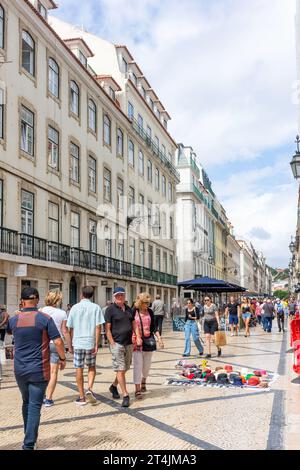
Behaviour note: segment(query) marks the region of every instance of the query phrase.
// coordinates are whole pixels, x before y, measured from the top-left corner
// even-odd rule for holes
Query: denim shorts
[[[73,362],[75,368],[84,368],[84,363],[85,363],[87,367],[95,367],[96,363],[96,355],[92,354],[93,350],[75,349],[74,352],[74,358]]]
[[[229,324],[232,325],[238,325],[239,322],[238,315],[229,315]]]
[[[243,313],[242,316],[244,320],[251,318],[251,313]]]
[[[50,343],[50,363],[53,364],[58,364],[59,360],[59,356],[58,354],[55,346],[54,343]]]

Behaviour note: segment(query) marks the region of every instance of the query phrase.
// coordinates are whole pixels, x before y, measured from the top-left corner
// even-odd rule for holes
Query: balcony
[[[177,167],[187,167],[187,166],[192,168],[198,179],[200,178],[200,170],[195,161],[191,156],[189,159],[184,156],[183,156],[179,158],[178,161]]]
[[[112,274],[128,278],[136,278],[160,283],[175,286],[177,285],[177,277],[173,275],[167,274],[120,260],[109,257],[78,248],[73,248],[69,246],[43,239],[4,228],[0,228],[0,252],[13,255],[24,256],[39,260],[77,267],[88,270],[95,271],[99,275]]]
[[[153,153],[164,165],[171,173],[175,178],[177,183],[181,182],[180,181],[180,175],[176,168],[159,149],[154,141],[145,131],[139,124],[137,120],[136,119],[132,117],[131,120],[133,129],[140,137],[146,144],[151,150]]]

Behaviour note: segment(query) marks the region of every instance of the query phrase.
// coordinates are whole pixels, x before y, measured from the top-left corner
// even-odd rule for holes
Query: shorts
[[[59,356],[58,354],[55,346],[54,343],[50,343],[50,363],[53,364],[58,364],[59,360]]]
[[[205,334],[209,334],[214,335],[215,332],[218,331],[218,324],[216,320],[210,321],[205,320],[204,323],[204,332]]]
[[[122,371],[128,371],[130,368],[132,360],[133,344],[124,346],[116,342],[113,348],[110,345],[110,350],[112,354],[112,359],[113,369],[115,372]]]
[[[84,367],[84,363],[85,363],[87,367],[95,367],[96,363],[96,355],[92,353],[93,349],[91,350],[78,349],[74,349],[74,360],[73,358],[74,367],[83,369]]]
[[[242,317],[244,320],[252,318],[251,317],[251,313],[244,313],[243,312]]]
[[[238,315],[229,315],[229,324],[232,325],[238,325],[239,322]]]

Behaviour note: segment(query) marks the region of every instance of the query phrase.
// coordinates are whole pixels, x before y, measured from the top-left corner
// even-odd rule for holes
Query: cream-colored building
[[[64,296],[63,305],[78,301],[81,286],[87,284],[95,286],[95,301],[102,305],[111,298],[114,285],[123,285],[126,289],[128,301],[132,302],[138,292],[147,290],[154,296],[158,292],[169,306],[176,293],[176,269],[175,212],[170,209],[175,200],[175,187],[180,178],[174,164],[176,144],[167,130],[169,116],[126,47],[115,45],[66,25],[59,24],[48,18],[48,11],[56,6],[52,0],[0,0],[0,170],[1,220],[0,269],[0,303],[7,303],[10,310],[16,308],[22,286],[37,286],[42,298],[49,288],[60,287]]]

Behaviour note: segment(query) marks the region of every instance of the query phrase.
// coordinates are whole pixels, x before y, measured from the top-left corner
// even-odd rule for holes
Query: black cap
[[[39,299],[39,293],[37,289],[31,287],[27,287],[22,290],[21,297],[22,300],[30,300]]]

